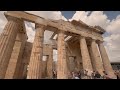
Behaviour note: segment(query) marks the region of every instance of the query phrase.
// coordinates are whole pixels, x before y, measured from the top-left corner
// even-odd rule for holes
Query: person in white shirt
[[[87,76],[88,78],[86,79],[92,79],[92,75],[93,71],[88,70]]]

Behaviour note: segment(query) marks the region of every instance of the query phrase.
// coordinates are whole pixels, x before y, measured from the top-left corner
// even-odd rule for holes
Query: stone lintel
[[[10,16],[22,19],[28,21],[35,23],[41,24],[47,26],[54,27],[58,29],[59,30],[66,31],[64,32],[69,32],[75,34],[81,35],[81,34],[86,37],[90,36],[91,38],[95,38],[99,40],[103,41],[103,39],[102,35],[100,35],[98,36],[91,33],[89,33],[93,30],[89,31],[87,30],[87,32],[85,32],[82,30],[77,30],[75,26],[70,22],[62,20],[55,20],[45,19],[41,17],[31,14],[27,13],[28,12],[18,11],[13,11],[15,12],[10,11],[9,12],[5,12],[5,13],[6,16]],[[99,33],[94,32],[94,33],[99,34]],[[70,28],[68,27],[71,26]],[[84,29],[88,29],[86,28],[85,28]]]

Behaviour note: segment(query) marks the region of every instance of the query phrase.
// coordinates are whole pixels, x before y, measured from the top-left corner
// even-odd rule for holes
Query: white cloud
[[[115,20],[114,18],[106,28],[107,32],[114,34],[118,34],[119,33],[120,35],[120,15],[118,15]]]
[[[0,11],[0,34],[1,34],[3,30],[6,23],[7,23],[7,19],[5,18],[4,13],[6,11]]]
[[[74,20],[72,19],[79,21],[77,20],[87,21],[85,20],[89,17],[87,16],[90,12],[89,11],[85,12],[86,11],[76,11],[76,12],[70,20],[69,18],[69,21]]]
[[[90,11],[85,12],[85,11],[76,11],[76,13],[73,15],[72,19],[70,19],[70,21],[73,20],[73,19],[79,21],[80,20],[84,22],[87,24],[92,26],[98,25],[104,28],[106,28],[106,26],[109,24],[110,20],[107,19],[107,16],[105,14],[103,14],[103,11],[94,11],[90,14]],[[90,15],[89,14],[90,14]]]
[[[110,32],[110,35],[106,37],[104,37],[104,39],[107,44],[106,45],[106,49],[108,50],[110,59],[112,60],[110,61],[120,61],[120,56],[119,58],[120,52],[120,15],[119,15],[115,18],[117,19],[113,19],[106,28],[106,30],[109,34]]]
[[[35,31],[31,28],[36,26],[34,24],[29,22],[25,22],[26,32],[27,30],[28,40],[26,41],[33,42],[34,41]]]
[[[74,20],[78,20],[76,21],[80,20],[89,25],[93,26],[98,25],[105,29],[109,35],[105,36],[104,37],[105,42],[104,44],[107,52],[110,59],[110,61],[120,61],[120,56],[119,58],[120,52],[120,29],[119,31],[120,27],[120,15],[117,16],[115,20],[114,18],[111,22],[108,18],[107,15],[102,12],[104,11],[95,11],[91,12],[91,15],[90,12],[86,11],[88,12],[82,11],[76,11],[76,12],[70,20],[70,21],[74,19]]]
[[[120,33],[118,34],[113,34],[109,36],[104,38],[104,39],[106,43],[105,47],[106,45],[106,49],[111,60],[112,61],[120,61],[120,56],[119,58],[120,50]]]
[[[40,16],[47,19],[52,19],[57,20],[62,19],[66,21],[67,20],[62,14],[60,11],[26,11],[26,12]],[[31,30],[32,29],[30,28],[34,26],[29,26],[30,27],[26,29],[29,31],[28,34],[28,38],[30,38],[29,41],[32,42],[33,42],[35,33],[35,31]],[[45,31],[44,33],[44,37],[45,43],[51,43],[49,40],[49,39],[52,34],[53,33],[49,31]],[[31,35],[31,33],[32,33],[32,34]],[[29,35],[30,35],[30,36],[29,37]]]

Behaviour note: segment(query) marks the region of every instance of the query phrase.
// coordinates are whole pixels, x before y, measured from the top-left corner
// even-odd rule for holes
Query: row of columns
[[[116,77],[113,70],[109,60],[108,56],[104,47],[103,42],[100,42],[99,40],[98,44],[98,48],[97,45],[96,40],[92,39],[91,42],[90,49],[88,49],[88,46],[87,46],[85,37],[81,36],[80,35],[79,41],[80,39],[80,47],[82,59],[83,67],[84,70],[88,70],[93,71],[93,69],[92,62],[94,65],[95,70],[94,68],[94,70],[99,72],[102,75],[104,75],[103,71],[107,71],[106,72],[110,77],[115,78],[116,78]],[[67,79],[68,77],[67,78],[67,73],[66,73],[67,71],[66,56],[64,35],[64,32],[60,31],[58,35],[58,54],[57,69],[57,78],[60,79]],[[90,55],[91,52],[91,56]],[[92,56],[92,58],[90,57]],[[88,51],[89,50],[91,51]]]
[[[103,71],[107,71],[106,72],[110,77],[115,78],[116,78],[116,77],[113,70],[109,60],[108,56],[104,47],[103,42],[100,42],[99,40],[98,44],[98,48],[97,45],[96,40],[92,39],[91,41],[91,45],[89,47],[90,49],[88,49],[86,42],[86,41],[85,37],[80,37],[80,46],[82,57],[83,68],[84,70],[88,70],[93,71],[93,67],[95,71],[97,71],[102,75],[104,75]],[[87,51],[89,50],[89,52]],[[91,59],[90,57],[91,55]]]
[[[103,71],[106,71],[108,75],[112,77],[112,78],[116,78],[116,77],[113,70],[109,60],[108,56],[104,47],[103,42],[100,42],[99,40],[98,44],[98,48],[97,45],[96,40],[92,39],[91,42],[90,49],[88,49],[88,47],[86,43],[86,38],[82,36],[81,35],[79,39],[80,41],[80,47],[82,59],[83,67],[84,70],[88,70],[93,71],[93,67],[95,68],[94,70],[99,72],[102,75],[104,75]],[[64,32],[60,31],[58,34],[58,54],[57,69],[57,78],[60,79],[65,79],[69,78],[67,76],[67,67],[66,52],[64,36]],[[91,56],[90,54],[91,52]],[[93,62],[93,66],[92,64]]]
[[[13,55],[12,51],[13,47],[17,47],[13,44],[16,42],[17,43],[19,43],[19,42],[15,40],[18,32],[22,29],[23,29],[23,22],[21,19],[11,18],[11,16],[8,20],[8,22],[1,36],[0,37],[0,78],[9,78],[10,74],[13,78],[13,75],[14,71],[13,71],[9,68],[8,71],[7,68],[8,67],[9,67],[12,65],[15,67],[13,68],[15,71],[16,64],[18,59],[20,48],[22,44],[19,44],[20,45],[16,56],[15,59],[11,56]],[[80,46],[82,58],[83,65],[83,69],[85,69],[93,71],[93,68],[91,62],[93,62],[95,66],[94,66],[97,71],[102,75],[104,70],[110,75],[114,77],[116,77],[115,76],[108,58],[107,54],[103,45],[101,42],[98,43],[99,51],[96,44],[96,41],[94,40],[91,41],[90,50],[92,54],[92,55],[89,54],[89,51],[87,46],[85,37],[81,36],[80,35],[79,41],[80,39]],[[41,78],[42,72],[42,62],[41,64],[43,53],[43,46],[44,34],[45,26],[37,24],[35,26],[36,30],[35,37],[32,50],[30,59],[29,68],[27,76],[27,79],[37,79]],[[67,63],[66,50],[65,43],[64,32],[60,30],[58,34],[58,53],[57,70],[57,78],[60,79],[67,79]],[[93,59],[91,60],[90,56],[92,56]],[[9,63],[9,59],[11,63],[13,64]],[[20,43],[22,42],[22,39],[21,41]],[[101,60],[102,57],[102,62]],[[100,54],[99,52],[100,50]],[[50,58],[52,58],[51,56]],[[13,73],[11,74],[9,73]],[[13,51],[14,52],[14,49]],[[50,69],[51,71],[51,68]],[[11,54],[12,53],[12,55]]]
[[[106,71],[108,75],[112,77],[112,78],[116,78],[116,77],[113,70],[109,60],[108,56],[104,47],[103,42],[98,42],[98,48],[97,45],[96,40],[92,39],[91,42],[90,49],[88,49],[88,47],[86,43],[86,38],[82,36],[81,35],[79,39],[80,45],[81,54],[82,58],[83,68],[84,70],[88,70],[93,71],[93,67],[95,68],[94,70],[99,72],[102,75],[104,75],[103,71]],[[60,79],[65,79],[69,78],[67,76],[67,67],[66,52],[64,36],[64,32],[60,31],[58,34],[58,54],[57,69],[57,78]]]

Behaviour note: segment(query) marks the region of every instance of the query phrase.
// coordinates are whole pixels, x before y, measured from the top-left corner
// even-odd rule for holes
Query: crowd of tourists
[[[78,72],[71,72],[69,79],[110,79],[110,77],[105,73],[107,72],[103,71],[104,75],[102,75],[97,71],[92,71],[82,70]]]
[[[70,72],[68,75],[68,79],[116,79],[116,78],[113,78],[110,76],[104,71],[103,70],[103,75],[102,75],[97,71],[91,71],[85,70],[81,70],[78,72]],[[118,71],[115,71],[115,74],[118,80],[119,78],[120,80],[120,71],[116,70]],[[56,79],[57,77],[57,72],[55,71],[53,71],[53,79]]]

